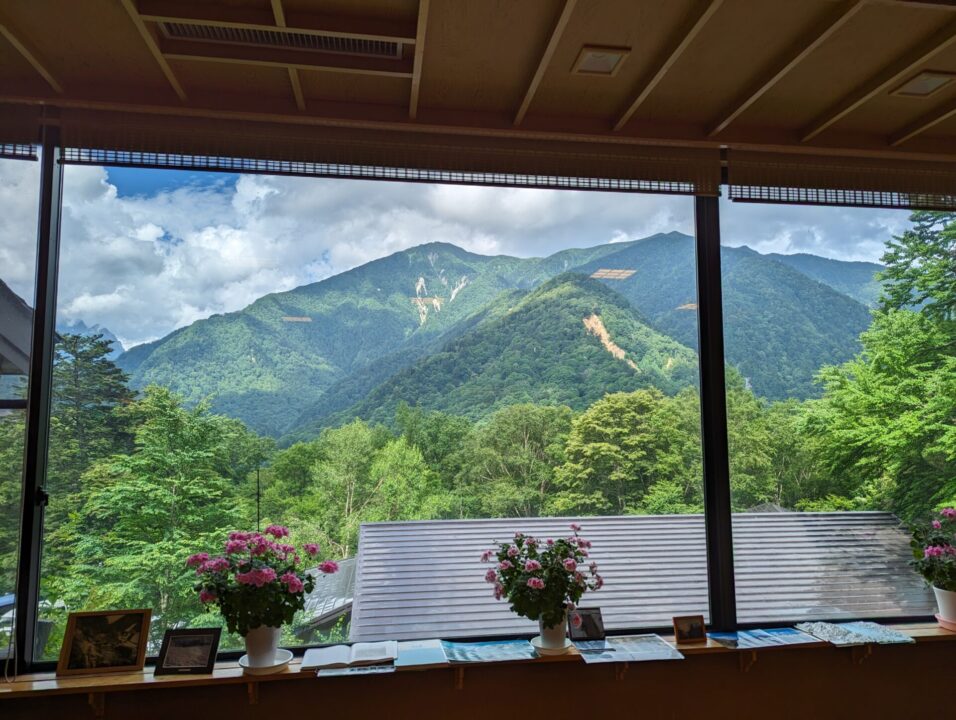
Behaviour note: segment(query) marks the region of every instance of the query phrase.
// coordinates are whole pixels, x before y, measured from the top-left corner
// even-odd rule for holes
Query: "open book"
[[[304,671],[318,668],[341,667],[382,664],[394,661],[398,654],[397,641],[386,641],[375,643],[356,643],[352,645],[341,645],[308,649],[303,658],[300,669]]]

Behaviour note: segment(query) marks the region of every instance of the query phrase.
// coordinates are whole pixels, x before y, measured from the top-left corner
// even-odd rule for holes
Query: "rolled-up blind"
[[[765,153],[731,150],[727,156],[729,195],[734,201],[917,209],[956,210],[956,164],[949,162],[919,161],[889,158],[838,157],[799,154]]]
[[[63,110],[60,120],[67,163],[106,164],[395,180],[594,190],[716,195],[719,191],[720,159],[717,149],[692,149],[461,135],[448,133],[312,126]]]

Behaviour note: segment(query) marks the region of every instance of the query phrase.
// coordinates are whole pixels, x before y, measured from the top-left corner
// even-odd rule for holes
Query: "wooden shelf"
[[[236,662],[219,663],[210,675],[176,675],[154,676],[151,666],[138,672],[66,677],[57,678],[53,673],[26,675],[8,683],[0,682],[0,699],[69,694],[90,694],[90,705],[96,708],[96,702],[101,702],[104,694],[150,689],[239,684],[247,684],[250,702],[256,703],[258,683],[304,680],[315,680],[314,672],[299,672],[300,658],[295,658],[285,670],[271,675],[246,675]],[[739,650],[728,648],[708,639],[707,643],[680,643],[675,646],[686,656],[727,653],[743,653],[752,657],[753,653],[819,648],[828,646],[825,642],[748,650]],[[907,624],[891,626],[914,638],[918,643],[956,641],[956,634],[932,624]],[[536,664],[558,662],[580,662],[579,654],[574,651],[565,655],[545,657],[521,661],[516,664]],[[451,666],[456,671],[483,666],[477,663]],[[406,667],[395,672],[428,672],[430,669],[418,670]],[[674,643],[673,636],[663,636],[669,642]]]

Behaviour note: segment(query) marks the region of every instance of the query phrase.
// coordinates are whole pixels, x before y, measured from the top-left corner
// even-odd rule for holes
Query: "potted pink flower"
[[[939,609],[938,619],[943,623],[956,625],[956,508],[945,508],[928,524],[914,529],[911,545],[914,553],[913,566],[933,588]]]
[[[263,532],[230,532],[222,555],[211,557],[205,552],[188,557],[187,565],[195,568],[199,578],[195,588],[202,604],[217,606],[230,632],[237,633],[244,638],[249,667],[262,668],[274,665],[282,625],[292,622],[295,612],[304,609],[305,595],[314,589],[314,578],[306,572],[306,561],[316,562],[320,547],[313,543],[303,544],[300,553],[295,546],[281,541],[289,535],[288,528],[272,524]],[[318,564],[319,571],[329,574],[338,571],[336,562],[326,561]]]
[[[494,557],[495,566],[486,572],[485,580],[493,585],[493,594],[496,599],[506,598],[510,602],[512,611],[539,623],[540,636],[531,641],[544,652],[562,652],[570,646],[566,639],[568,611],[574,609],[586,590],[598,590],[604,585],[596,564],[588,559],[591,542],[579,536],[580,526],[572,523],[572,535],[567,538],[540,540],[519,532],[515,534],[513,541],[499,544],[498,548],[485,551],[481,557],[481,562],[491,562]]]

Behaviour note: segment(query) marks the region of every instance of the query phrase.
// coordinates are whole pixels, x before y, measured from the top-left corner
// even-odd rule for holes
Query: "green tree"
[[[886,268],[879,274],[884,286],[879,308],[884,312],[922,305],[922,312],[932,319],[956,321],[956,213],[920,211],[910,215],[914,226],[888,242],[882,260]]]
[[[83,476],[76,507],[59,538],[64,541],[48,551],[55,554],[67,546],[73,559],[65,575],[49,579],[50,596],[63,599],[70,609],[116,607],[151,607],[159,622],[154,625],[155,636],[195,615],[199,609],[193,589],[193,574],[183,565],[186,556],[218,546],[227,531],[243,524],[232,480],[221,472],[221,459],[242,452],[233,446],[252,442],[253,436],[247,430],[243,435],[229,420],[230,433],[223,433],[223,419],[210,414],[204,404],[192,409],[183,408],[181,399],[163,387],[149,386],[141,398],[120,411],[134,430],[133,450],[97,460]]]
[[[571,428],[572,410],[566,406],[547,407],[530,404],[518,404],[501,409],[476,427],[468,437],[461,452],[457,489],[459,516],[486,517],[535,517],[544,513],[554,489],[555,468],[565,463],[564,447]]]
[[[640,511],[643,498],[658,481],[680,479],[682,487],[687,487],[688,476],[685,461],[690,440],[677,405],[657,389],[609,394],[595,403],[573,421],[566,448],[567,461],[557,470],[558,492],[552,497],[549,510],[556,514],[620,514]],[[699,443],[699,429],[692,442]]]

